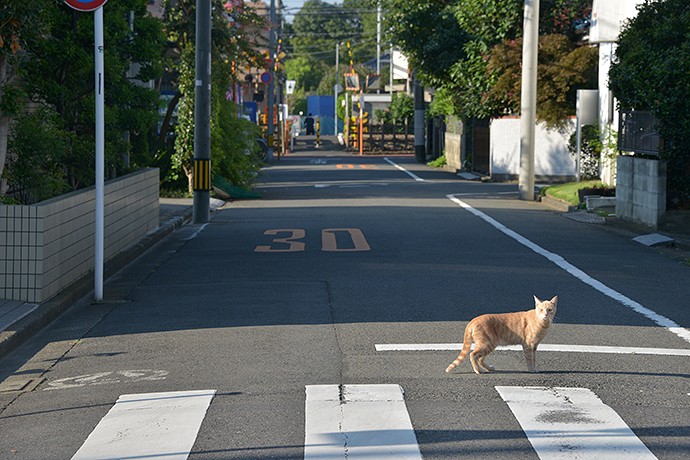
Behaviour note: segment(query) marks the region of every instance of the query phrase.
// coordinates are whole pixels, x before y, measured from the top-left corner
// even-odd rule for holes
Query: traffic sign
[[[105,4],[108,0],[65,0],[66,4],[76,10],[83,12],[90,12],[96,10]]]
[[[269,72],[265,72],[261,74],[260,78],[262,82],[263,83],[267,84],[271,82],[272,81],[272,77],[270,73]]]

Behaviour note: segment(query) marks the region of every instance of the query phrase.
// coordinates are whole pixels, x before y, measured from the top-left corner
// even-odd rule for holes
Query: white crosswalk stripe
[[[404,400],[402,388],[398,385],[315,385],[306,387],[305,422],[305,460],[338,459],[370,459],[421,460],[421,455]]]
[[[201,391],[189,391],[124,395],[119,398],[116,403],[97,426],[71,460],[95,460],[137,458],[175,460],[184,460],[188,458],[207,410],[216,390],[203,390]]]
[[[397,460],[421,460],[422,456],[405,402],[403,389],[396,384],[333,385],[309,385],[305,387],[305,417],[304,460],[338,459]],[[508,406],[541,460],[602,459],[629,459],[651,460],[656,458],[614,410],[587,388],[534,387],[526,386],[495,386],[496,390]],[[72,460],[96,460],[134,458],[186,460],[189,456],[216,390],[203,390],[122,395],[85,441]]]
[[[656,458],[638,438],[614,410],[605,404],[590,390],[586,388],[510,387],[497,385],[496,389],[509,406],[541,460],[592,459],[625,459],[650,460]]]

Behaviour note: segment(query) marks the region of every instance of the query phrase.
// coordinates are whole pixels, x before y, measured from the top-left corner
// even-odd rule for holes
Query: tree
[[[211,51],[212,89],[211,114],[213,164],[224,165],[224,174],[243,183],[240,179],[252,171],[244,171],[247,167],[257,169],[256,165],[251,165],[235,154],[237,149],[244,151],[246,146],[237,144],[216,133],[233,128],[225,125],[238,122],[235,110],[231,110],[231,103],[225,100],[225,92],[238,79],[237,70],[247,65],[257,67],[263,58],[259,51],[262,38],[261,31],[266,29],[267,23],[242,2],[227,2],[220,0],[212,0],[212,46]],[[171,155],[171,167],[170,178],[174,180],[181,176],[186,177],[188,191],[192,192],[194,143],[195,29],[196,0],[169,0],[166,10],[165,29],[169,42],[169,53],[175,57],[169,63],[169,72],[176,77],[175,83],[178,95],[171,100],[171,104],[179,104],[173,151]],[[230,175],[232,163],[237,169]],[[253,134],[247,142],[254,142]],[[169,105],[168,112],[172,112],[174,108]],[[169,149],[163,149],[164,154],[168,153]]]
[[[46,4],[38,1],[31,3],[20,0],[5,0],[0,7],[0,198],[5,194],[7,185],[3,175],[7,154],[9,127],[11,118],[18,115],[25,99],[16,76],[20,63],[20,54],[30,36],[42,33],[44,22],[41,14]]]
[[[470,37],[460,26],[454,15],[453,2],[447,1],[434,2],[399,0],[384,0],[383,4],[386,10],[385,23],[388,37],[399,47],[407,57],[411,66],[426,83],[437,86],[442,86],[451,79],[450,70],[455,63],[467,57],[464,46],[468,42]]]
[[[92,184],[94,176],[94,92],[93,15],[76,12],[61,2],[37,2],[41,8],[40,33],[28,33],[23,36],[21,65],[16,68],[22,90],[31,101],[55,113],[59,123],[53,117],[45,118],[46,129],[53,133],[60,129],[69,142],[60,159],[70,188],[74,189]],[[159,21],[147,14],[145,1],[139,0],[123,0],[109,3],[104,15],[104,38],[107,48],[104,58],[105,76],[106,163],[109,174],[118,174],[127,170],[123,162],[123,153],[138,159],[146,165],[150,157],[148,139],[157,125],[158,93],[140,83],[156,77],[161,69],[159,64],[163,41]],[[14,140],[15,152],[26,151]],[[129,132],[131,142],[125,142],[124,132]],[[133,76],[132,67],[135,62],[139,67]],[[24,109],[22,102],[17,109]],[[133,24],[128,20],[134,18]]]
[[[443,101],[439,105],[443,112],[466,118],[485,118],[498,116],[516,110],[515,97],[519,102],[519,93],[514,86],[520,79],[521,49],[516,46],[522,33],[522,0],[468,0],[429,2],[418,0],[384,0],[388,13],[387,28],[393,41],[401,47],[424,82],[435,87]],[[552,124],[575,111],[569,104],[574,100],[575,88],[590,81],[595,62],[590,59],[591,53],[578,51],[567,57],[569,53],[581,47],[582,27],[592,5],[586,0],[543,0],[542,9],[541,34],[566,37],[542,39],[545,48],[541,57],[540,88],[542,93],[538,112],[539,118]],[[563,66],[576,65],[575,71],[561,72]]]
[[[297,82],[296,87],[307,93],[318,92],[318,88],[328,88],[328,94],[332,93],[336,46],[340,44],[340,61],[341,65],[340,76],[349,64],[346,43],[350,43],[352,55],[358,65],[375,57],[376,23],[376,15],[370,0],[345,0],[342,5],[333,4],[320,0],[307,0],[301,9],[295,15],[294,22],[287,27],[285,40],[288,51],[288,60],[286,64],[286,75]],[[330,83],[322,81],[329,78]]]
[[[668,197],[670,207],[690,206],[690,108],[690,6],[686,0],[653,0],[638,6],[638,15],[627,23],[620,34],[615,58],[609,74],[610,86],[622,109],[650,110],[659,121],[659,132],[664,140],[660,155],[668,164]]]
[[[6,176],[11,186],[12,201],[23,204],[36,202],[51,198],[69,190],[68,184],[65,179],[64,158],[67,155],[72,138],[61,126],[61,121],[57,113],[49,107],[43,107],[31,113],[24,113],[19,115],[14,119],[11,138],[8,147],[9,155]]]
[[[564,122],[566,116],[574,114],[577,89],[596,86],[596,66],[598,55],[596,48],[577,46],[564,35],[551,34],[541,36],[539,40],[537,104],[537,118],[550,126],[557,126]],[[522,53],[522,38],[505,42],[494,47],[487,64],[487,71],[497,76],[495,82],[485,95],[487,103],[510,113],[519,113],[521,100],[521,84],[520,69]]]
[[[400,122],[407,123],[414,115],[414,99],[410,96],[404,93],[394,93],[392,99],[390,110],[390,115],[394,122]]]
[[[313,91],[318,87],[327,70],[323,63],[308,55],[299,55],[288,60],[285,65],[286,74],[293,80],[297,81],[297,87],[307,91]]]

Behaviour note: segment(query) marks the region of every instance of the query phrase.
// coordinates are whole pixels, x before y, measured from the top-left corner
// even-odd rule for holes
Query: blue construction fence
[[[334,96],[307,96],[307,113],[303,114],[306,116],[311,113],[316,118],[318,115],[320,122],[320,127],[321,135],[335,135],[335,117]],[[338,132],[343,132],[343,121],[338,119]]]

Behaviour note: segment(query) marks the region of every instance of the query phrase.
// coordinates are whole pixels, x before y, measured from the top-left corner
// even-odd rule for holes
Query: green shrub
[[[427,163],[427,166],[432,167],[440,168],[446,165],[447,163],[446,159],[445,154]]]
[[[20,204],[29,204],[45,200],[69,191],[65,168],[63,161],[68,155],[71,145],[68,133],[59,126],[59,117],[55,112],[48,109],[43,109],[34,113],[21,115],[16,120],[8,141],[8,159],[4,174],[9,186],[7,201],[13,201]]]

